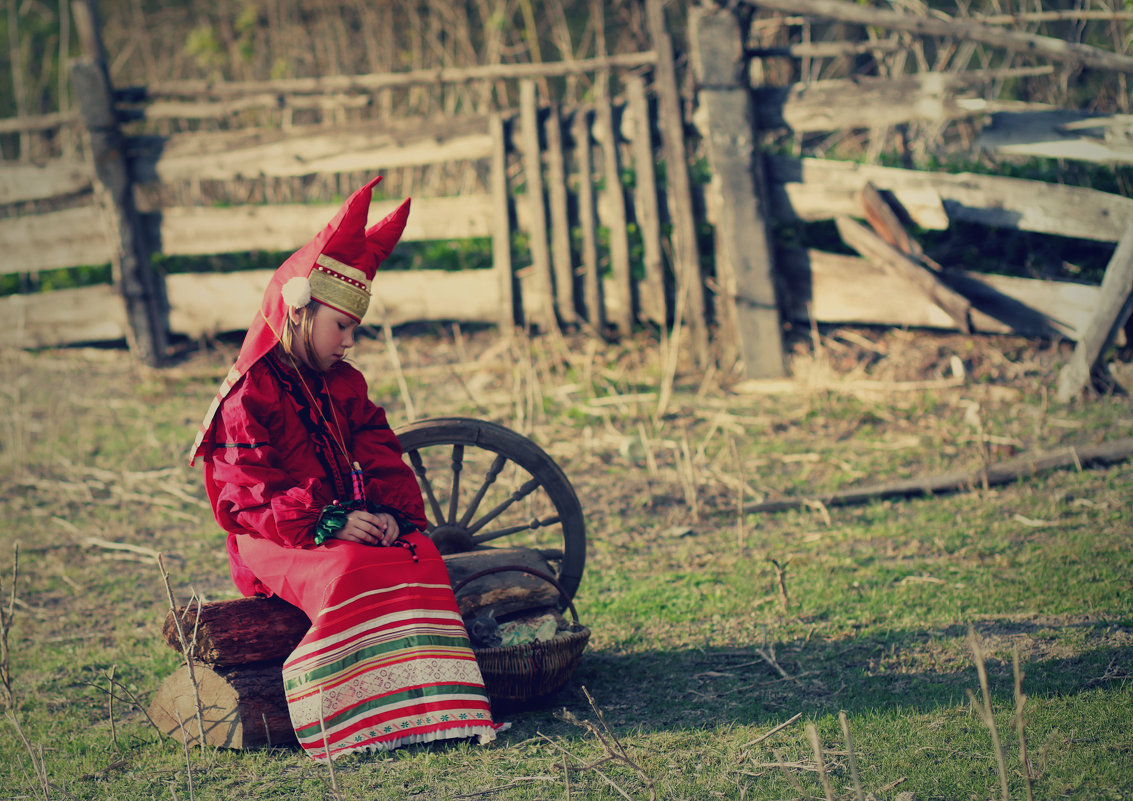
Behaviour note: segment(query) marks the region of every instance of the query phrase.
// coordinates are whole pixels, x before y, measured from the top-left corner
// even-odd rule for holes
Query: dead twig
[[[789,561],[781,565],[776,559],[768,557],[767,560],[774,568],[776,572],[776,580],[782,614],[787,615],[789,611],[789,597],[786,584],[786,569]]]
[[[162,577],[176,630],[193,689],[195,707],[199,733],[199,740],[201,747],[205,747],[205,732],[203,708],[196,676],[193,656],[195,649],[195,635],[196,623],[194,627],[194,637],[192,643],[186,636],[174,597],[168,572],[165,567],[163,557],[160,553],[154,552],[157,564]],[[199,624],[200,603],[198,603],[197,623]]]
[[[839,712],[839,720],[846,746],[852,781],[854,786],[856,801],[865,801],[865,796],[861,783],[857,760],[849,727],[847,715],[844,710]]]
[[[10,669],[10,658],[9,637],[16,604],[16,588],[18,580],[19,552],[19,543],[13,545],[13,560],[12,585],[8,603],[6,608],[0,606],[0,683],[4,689],[4,704],[12,710],[15,706],[15,698]]]
[[[1010,801],[1005,754],[1000,739],[991,704],[991,699],[984,652],[979,638],[973,629],[969,629],[969,641],[979,680],[982,696],[981,704],[970,689],[967,693],[973,706],[977,711],[990,733],[999,776],[1002,801]]]
[[[779,724],[757,738],[744,745],[741,750],[749,748],[761,743],[770,738],[784,729],[801,719],[803,713],[797,713],[783,723]]]
[[[1022,691],[1022,683],[1024,676],[1021,666],[1018,646],[1016,646],[1013,655],[1014,696],[1016,704],[1015,709],[1015,723],[1019,744],[1019,756],[1027,793],[1027,801],[1034,801],[1034,792],[1032,775],[1028,755],[1025,730],[1024,707],[1027,697]]]
[[[834,801],[834,797],[833,790],[826,772],[826,769],[821,741],[816,727],[814,723],[808,722],[805,727],[808,738],[815,756],[817,770],[824,793],[826,801]]]

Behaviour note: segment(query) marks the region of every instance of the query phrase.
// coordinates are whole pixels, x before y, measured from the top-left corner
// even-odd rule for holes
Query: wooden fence
[[[330,218],[336,206],[281,203],[265,188],[271,182],[318,178],[326,196],[348,193],[364,174],[423,167],[467,168],[459,194],[415,194],[406,241],[491,238],[492,270],[384,272],[378,278],[371,318],[394,324],[415,320],[456,320],[549,328],[580,325],[599,333],[627,333],[638,323],[687,325],[697,358],[739,357],[751,378],[783,374],[782,320],[935,327],[1080,339],[1099,305],[1098,286],[933,269],[929,259],[914,266],[931,274],[920,290],[915,275],[896,278],[883,256],[857,257],[791,249],[771,237],[773,223],[869,217],[863,198],[875,189],[921,228],[940,230],[957,221],[1114,244],[1133,221],[1133,199],[1088,189],[999,176],[937,173],[797,156],[764,156],[758,146],[765,131],[811,132],[991,117],[980,146],[1035,155],[1047,139],[1065,157],[1068,142],[1099,136],[1106,147],[1073,151],[1112,161],[1129,161],[1133,151],[1118,135],[1125,118],[1074,116],[1079,124],[1051,129],[1035,109],[984,99],[977,90],[990,80],[1044,69],[923,73],[891,79],[863,77],[771,87],[752,82],[749,60],[809,57],[805,48],[753,49],[733,12],[693,8],[688,25],[698,138],[683,114],[674,55],[660,2],[648,2],[652,50],[574,62],[248,84],[171,84],[130,91],[110,88],[93,19],[79,24],[89,57],[74,64],[89,152],[39,163],[0,163],[0,236],[9,257],[0,270],[27,272],[110,261],[115,285],[0,298],[8,324],[0,334],[0,344],[29,347],[126,338],[144,360],[160,364],[169,332],[195,337],[244,328],[258,304],[266,272],[159,275],[149,265],[151,254],[190,255],[296,248]],[[336,124],[156,135],[124,134],[122,120],[239,114],[251,108],[351,107],[376,90],[436,81],[513,80],[521,82],[520,109],[495,115],[379,125],[330,110]],[[588,107],[565,109],[540,101],[535,77],[595,73],[599,94]],[[855,13],[839,0],[748,0],[757,6],[830,16]],[[214,206],[188,203],[207,184],[251,185],[246,202]],[[1128,58],[1078,50],[1048,53],[1128,72]],[[715,227],[716,247],[712,266],[702,265],[696,227],[706,219]],[[3,121],[2,130],[58,129],[77,124],[65,119]],[[692,153],[706,160],[712,180],[701,188],[687,170]],[[943,300],[941,285],[968,304],[960,320]],[[994,44],[1045,53],[1041,44],[998,38]],[[897,14],[866,23],[911,28],[913,21]],[[515,224],[526,236],[526,248],[512,252]]]

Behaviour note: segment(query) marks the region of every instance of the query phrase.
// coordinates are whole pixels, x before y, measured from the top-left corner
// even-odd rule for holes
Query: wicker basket
[[[573,617],[568,634],[561,633],[551,640],[473,650],[483,678],[488,695],[493,701],[515,703],[536,700],[552,694],[558,690],[570,679],[578,665],[590,636],[590,630],[580,624],[574,604],[560,584],[552,577],[536,570],[516,565],[489,568],[469,576],[455,587],[456,592],[472,581],[490,573],[510,571],[526,572],[548,581],[558,589]]]

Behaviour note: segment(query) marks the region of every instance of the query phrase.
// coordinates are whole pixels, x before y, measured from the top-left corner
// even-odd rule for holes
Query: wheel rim
[[[445,554],[487,547],[529,547],[542,552],[554,569],[555,577],[572,599],[581,580],[585,559],[585,529],[581,507],[572,485],[552,458],[531,440],[499,424],[468,418],[433,418],[416,421],[395,431],[420,484],[431,526],[426,532]]]

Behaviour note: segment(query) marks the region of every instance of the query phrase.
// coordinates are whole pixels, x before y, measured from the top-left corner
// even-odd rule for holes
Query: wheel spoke
[[[448,516],[447,520],[450,522],[456,520],[459,498],[459,491],[460,479],[463,463],[464,446],[458,443],[453,446],[451,463],[452,477],[452,482],[449,500]]]
[[[489,531],[474,537],[473,541],[478,545],[503,537],[509,536],[523,531],[534,530],[559,523],[561,518],[557,515],[543,519],[534,519],[527,523],[506,528]]]
[[[532,493],[541,484],[537,478],[533,478],[526,482],[508,498],[502,502],[473,524],[467,528],[469,534],[474,534],[489,522],[497,517],[515,503]]]
[[[433,520],[434,526],[447,522],[436,497],[430,481],[427,476],[427,470],[417,450],[410,450],[408,454],[416,475],[432,510],[434,516]]]
[[[486,474],[483,482],[475,494],[460,521],[460,525],[467,527],[478,508],[490,486],[494,483],[507,462],[507,457],[502,454],[498,454],[493,461]]]

